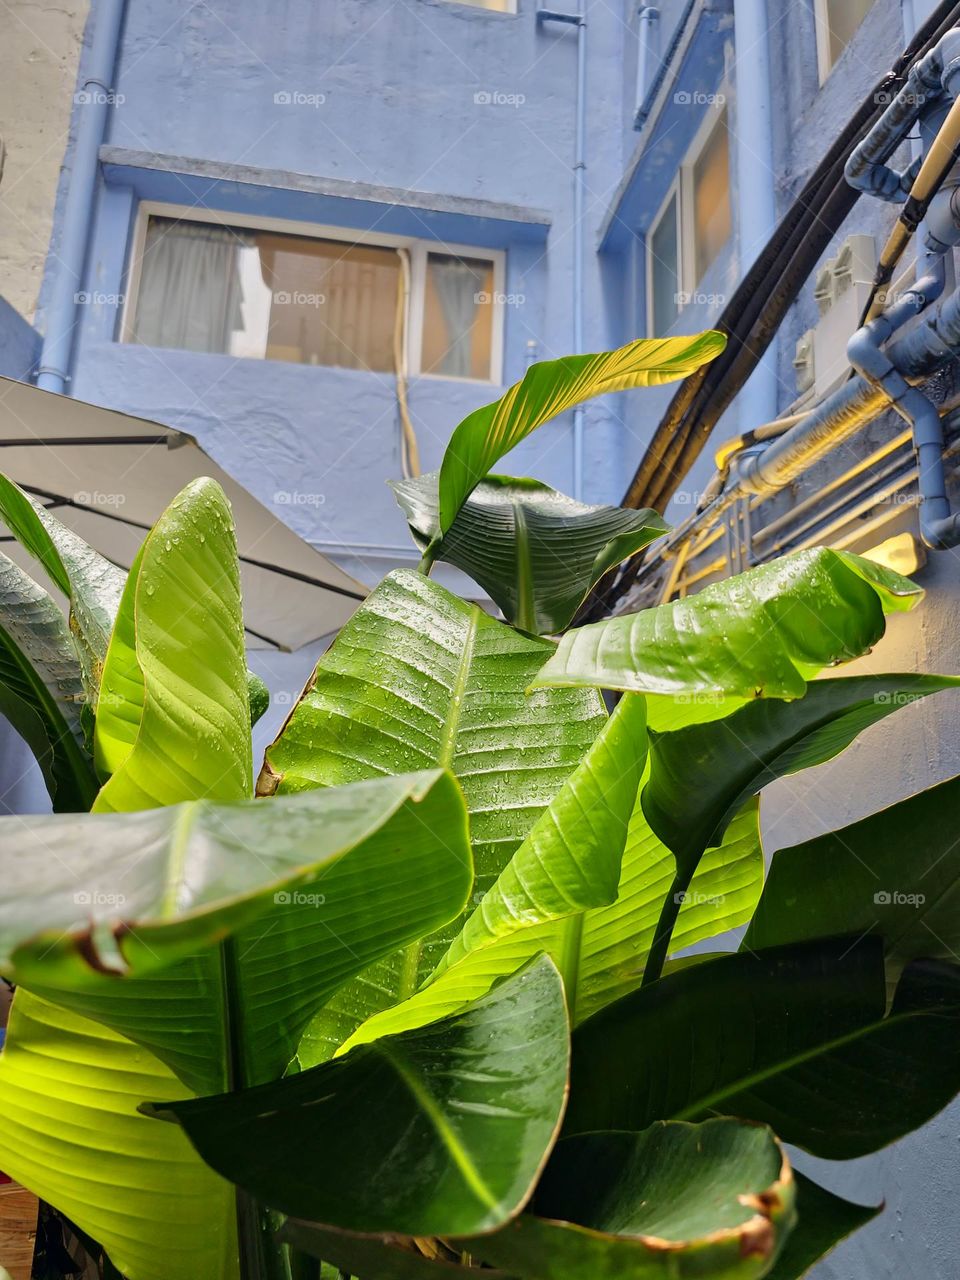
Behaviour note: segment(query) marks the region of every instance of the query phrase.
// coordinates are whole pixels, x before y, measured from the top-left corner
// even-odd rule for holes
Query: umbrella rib
[[[366,599],[366,594],[349,589],[282,566],[239,554],[239,562],[287,577],[359,601]],[[66,497],[23,483],[20,487],[39,498],[49,500],[51,506],[65,506],[93,514],[103,519],[113,520],[126,525],[148,531],[152,526],[99,508],[95,508]]]

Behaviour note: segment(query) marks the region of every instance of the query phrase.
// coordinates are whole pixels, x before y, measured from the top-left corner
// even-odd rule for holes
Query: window
[[[497,299],[502,289],[503,255],[474,250],[434,252],[427,242],[399,239],[356,242],[339,234],[299,234],[241,219],[227,223],[198,221],[176,208],[144,206],[133,252],[131,283],[122,335],[125,341],[152,346],[380,372],[394,371],[399,298],[405,287],[401,250],[410,256],[410,290],[404,326],[410,372],[483,381],[499,381],[498,347],[501,324]]]
[[[726,111],[722,113],[710,130],[704,144],[692,166],[692,192],[696,282],[700,282],[730,237],[732,226],[730,194],[729,145]]]
[[[451,0],[451,2],[463,4],[474,7],[495,11],[510,13],[516,13],[516,0]]]
[[[821,83],[825,80],[856,32],[872,6],[874,0],[816,0],[815,12],[817,33],[818,59]]]
[[[680,265],[679,209],[679,192],[676,183],[648,239],[648,277],[650,293],[650,334],[658,336],[668,334],[679,313]]]
[[[726,111],[720,106],[711,110],[680,170],[647,236],[648,332],[656,337],[669,333],[684,305],[696,296],[697,288],[728,241],[732,230],[730,186],[729,142]],[[718,103],[722,103],[723,95],[717,94]]]

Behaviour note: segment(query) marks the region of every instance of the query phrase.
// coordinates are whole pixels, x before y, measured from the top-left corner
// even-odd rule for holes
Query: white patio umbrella
[[[0,377],[0,470],[38,499],[108,559],[127,569],[146,533],[171,499],[192,479],[206,474],[220,483],[232,504],[238,539],[246,626],[249,646],[292,651],[337,631],[350,617],[368,590],[304,541],[216,464],[191,436],[156,423],[46,391],[15,380]],[[6,540],[3,550],[28,567]]]

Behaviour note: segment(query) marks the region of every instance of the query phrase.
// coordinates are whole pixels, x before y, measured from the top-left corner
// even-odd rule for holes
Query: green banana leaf
[[[677,1123],[656,1124],[642,1132],[597,1132],[560,1140],[535,1195],[533,1209],[497,1233],[464,1242],[478,1256],[533,1280],[678,1280],[708,1277],[712,1280],[762,1280],[795,1222],[793,1174],[784,1152],[770,1130],[725,1117],[696,1125]]]
[[[356,1280],[465,1280],[460,1254],[439,1241],[381,1237],[339,1230],[296,1218],[287,1218],[278,1237],[302,1253],[326,1263],[331,1267],[330,1278],[337,1271]],[[484,1268],[481,1280],[514,1280],[499,1269]]]
[[[574,1025],[639,985],[663,900],[673,881],[674,857],[653,835],[638,803],[630,816],[618,887],[602,901],[590,888],[594,878],[610,861],[605,827],[595,826],[594,847],[575,835],[576,827],[567,828],[572,800],[580,798],[587,813],[605,788],[605,772],[597,767],[600,740],[542,818],[492,890],[486,895],[432,976],[411,998],[366,1020],[342,1047],[341,1051],[448,1016],[486,992],[495,980],[509,975],[541,950],[551,954],[564,976],[569,1012]],[[759,897],[764,872],[756,803],[749,804],[730,827],[725,844],[707,854],[682,907],[677,931],[678,947],[691,945],[746,922]],[[581,884],[558,895],[540,862],[546,843],[540,835],[551,830],[578,850],[584,870]],[[298,1052],[302,1061],[318,1061],[308,1033]],[[620,704],[609,726],[614,728],[617,717],[639,700],[627,697]]]
[[[703,719],[726,715],[735,705],[730,699],[752,700],[759,697],[796,698],[803,696],[808,682],[824,667],[858,657],[869,650],[885,632],[884,613],[913,609],[924,593],[902,576],[857,556],[822,548],[789,555],[707,588],[692,597],[630,615],[619,616],[568,631],[531,686],[535,688],[582,685],[698,700]]]
[[[149,1053],[108,1029],[20,989],[15,998],[0,1066],[3,1123],[0,1127],[0,1169],[59,1209],[102,1244],[127,1280],[235,1280],[237,1273],[233,1188],[204,1165],[181,1132],[143,1117],[136,1109],[144,1098],[171,1100],[183,1096],[183,1084]]]
[[[466,498],[500,458],[545,422],[588,399],[613,391],[660,385],[683,378],[719,355],[727,343],[724,335],[714,330],[699,334],[665,339],[638,340],[611,352],[574,356],[531,365],[523,379],[498,400],[471,413],[453,432],[444,455],[439,479],[439,521],[433,536],[437,541],[447,533]]]
[[[472,491],[443,540],[433,550],[433,557],[459,567],[484,588],[501,609],[507,621],[528,633],[544,634],[565,630],[593,586],[609,571],[662,534],[667,526],[655,511],[584,505],[533,479],[489,475]],[[439,472],[391,484],[420,549],[426,550],[439,524]]]
[[[811,683],[804,697],[790,702],[774,699],[757,700],[724,719],[651,736],[651,776],[642,794],[642,806],[651,826],[676,855],[681,873],[695,866],[704,848],[721,841],[726,824],[748,798],[776,779],[832,759],[849,746],[864,729],[909,704],[938,691],[960,685],[960,677],[905,674],[834,678]]]
[[[548,642],[524,637],[417,573],[398,570],[387,577],[362,605],[321,660],[303,696],[267,755],[258,790],[282,794],[436,766],[452,768],[463,788],[470,817],[476,877],[476,902],[492,885],[535,822],[583,758],[607,719],[595,691],[551,691],[529,698],[524,691],[549,650]],[[464,917],[350,985],[324,1010],[312,1032],[315,1046],[326,1041],[328,1056],[369,1016],[413,993],[432,970],[464,922]]]
[[[960,780],[959,776],[849,826],[776,853],[761,901],[743,942],[744,949],[758,949],[845,933],[880,935],[884,941],[889,977],[895,981],[904,965],[920,956],[954,961],[960,951],[960,915],[955,904],[960,871],[960,846],[957,839],[957,814],[960,807]]]
[[[493,1230],[521,1210],[530,1195],[559,1128],[567,1088],[569,1037],[561,978],[551,962],[543,956],[458,1016],[427,1028],[380,1040],[347,1056],[256,1089],[146,1108],[150,1114],[178,1120],[205,1162],[258,1199],[283,1212],[349,1230],[417,1236],[448,1236]]]
[[[218,1091],[227,1085],[230,1064],[222,1028],[223,1009],[231,1005],[242,1012],[242,1077],[255,1082],[283,1072],[312,1014],[342,983],[369,964],[458,914],[473,885],[463,797],[451,775],[436,771],[314,792],[271,804],[250,801],[221,806],[202,801],[126,814],[0,818],[0,864],[4,869],[0,914],[0,972],[111,1027],[151,1050],[197,1092]],[[232,941],[225,957],[217,944],[229,935]]]
[[[659,1119],[694,1119],[727,1113],[771,1125],[782,1139],[830,1160],[867,1155],[920,1126],[945,1106],[960,1089],[960,967],[919,960],[906,967],[888,1016],[881,940],[852,937],[722,957],[684,968],[606,1008],[574,1032],[570,1103],[564,1131],[574,1133],[606,1128],[642,1128]]]
[[[149,533],[130,571],[104,666],[104,689],[111,696],[98,711],[94,740],[95,759],[111,773],[93,808],[98,811],[130,811],[194,798],[229,801],[250,794],[252,767],[250,716],[236,540],[228,501],[217,483],[204,477],[190,483],[171,503]]]
[[[56,812],[87,810],[96,795],[97,783],[91,758],[85,748],[81,716],[83,688],[76,652],[66,621],[52,598],[13,562],[0,553],[0,714],[4,715],[29,746],[39,765]]]
[[[862,1206],[842,1199],[795,1171],[797,1222],[766,1280],[800,1280],[809,1273],[810,1269],[844,1239],[863,1226],[879,1214],[883,1206]]]
[[[76,639],[87,699],[95,707],[99,690],[101,669],[126,576],[123,570],[100,555],[77,534],[59,521],[36,499],[26,493],[0,472],[0,517],[23,547],[38,560],[55,586],[69,600],[71,629]]]

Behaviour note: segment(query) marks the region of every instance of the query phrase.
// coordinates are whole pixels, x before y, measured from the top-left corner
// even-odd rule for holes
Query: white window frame
[[[681,296],[678,302],[678,316],[684,309],[683,296],[693,297],[701,281],[696,278],[696,263],[697,253],[695,216],[695,167],[728,108],[729,94],[721,90],[716,94],[717,101],[710,105],[649,228],[645,241],[647,272],[647,333],[654,334],[653,328],[652,245],[654,234],[659,227],[673,197],[677,196],[678,292]],[[728,184],[728,198],[731,203],[731,219],[733,214],[732,199],[732,184]],[[730,136],[728,119],[728,146]]]
[[[679,172],[671,183],[667,193],[650,225],[645,242],[646,269],[647,335],[660,337],[665,336],[655,332],[654,265],[653,241],[657,231],[668,214],[671,202],[676,198],[676,203],[674,212],[677,224],[676,230],[677,256],[677,289],[679,294],[685,291],[684,261],[685,253],[681,206],[682,200],[680,176]],[[682,302],[678,297],[677,304],[678,319],[683,307]]]
[[[820,86],[824,84],[838,63],[831,60],[829,12],[828,0],[814,0],[814,13],[816,33],[818,69]],[[866,21],[866,14],[862,21]]]
[[[136,214],[127,267],[127,284],[120,325],[120,342],[132,342],[148,222],[151,216],[326,240],[336,240],[347,244],[406,249],[410,256],[411,275],[406,330],[406,360],[410,377],[484,385],[502,386],[504,340],[506,251],[367,231],[273,217],[234,213],[154,201],[141,201]],[[493,293],[491,321],[491,366],[489,378],[480,379],[421,371],[421,363],[427,258],[430,253],[468,258],[490,262],[493,268]]]

